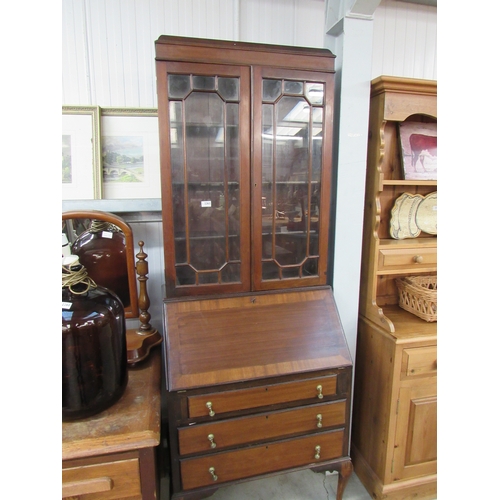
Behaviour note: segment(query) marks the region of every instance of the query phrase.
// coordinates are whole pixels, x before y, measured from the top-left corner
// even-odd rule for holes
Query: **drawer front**
[[[217,453],[212,455],[180,461],[182,484],[185,490],[251,477],[267,473],[331,460],[342,456],[344,435],[344,429],[324,433],[320,433],[310,436],[232,451]]]
[[[286,403],[308,399],[320,401],[325,397],[337,396],[337,375],[327,376],[295,382],[267,385],[245,389],[195,396],[188,396],[188,413],[190,418],[209,416],[214,417],[219,414],[223,413]]]
[[[401,377],[409,377],[427,375],[437,375],[437,346],[430,346],[428,347],[423,347],[404,349],[403,351]]]
[[[406,249],[381,249],[379,252],[379,260],[378,267],[379,271],[392,271],[400,269],[408,269],[409,273],[412,269],[429,268],[435,268],[437,264],[437,253],[436,248],[410,248]]]
[[[308,406],[296,409],[264,413],[254,416],[237,418],[180,428],[178,431],[180,456],[194,453],[216,451],[229,447],[302,433],[307,433],[345,424],[346,401],[336,401],[323,404]]]
[[[96,499],[103,500],[136,498],[141,499],[141,490],[139,470],[139,460],[136,458],[126,460],[68,468],[62,470],[62,498],[76,497],[88,500]]]

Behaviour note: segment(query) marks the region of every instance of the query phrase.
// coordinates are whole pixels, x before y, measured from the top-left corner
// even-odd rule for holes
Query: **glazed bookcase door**
[[[327,255],[330,207],[333,107],[333,74],[256,67],[254,71],[254,130],[252,239],[253,245],[253,289],[258,290],[326,284]]]
[[[159,89],[167,89],[158,96],[159,106],[167,113],[160,113],[160,139],[162,143],[162,163],[165,167],[162,177],[162,191],[163,205],[165,240],[166,286],[168,296],[233,292],[248,290],[250,285],[249,177],[250,135],[248,118],[249,114],[250,90],[249,69],[244,67],[172,62],[158,62],[158,69]]]

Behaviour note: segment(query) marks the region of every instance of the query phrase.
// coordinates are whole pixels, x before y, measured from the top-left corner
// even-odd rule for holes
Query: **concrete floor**
[[[336,500],[338,474],[315,473],[309,470],[305,470],[261,479],[249,481],[237,485],[222,487],[210,497],[210,500]],[[342,500],[372,500],[370,495],[353,472],[348,482]]]
[[[209,500],[336,500],[338,474],[315,473],[309,470],[295,472],[246,482],[238,485],[220,488]],[[348,482],[342,500],[372,500],[370,495],[353,472]]]

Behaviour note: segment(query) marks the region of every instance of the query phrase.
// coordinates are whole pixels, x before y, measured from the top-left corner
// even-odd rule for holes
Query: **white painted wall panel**
[[[63,3],[62,16],[62,74],[62,103],[70,105],[75,104],[90,103],[88,62],[87,51],[87,33],[85,20],[86,16],[83,1],[75,2],[72,1]]]
[[[382,0],[374,15],[374,25],[372,71],[372,78],[382,75],[387,75],[428,79],[437,79],[437,62],[436,58],[437,46],[437,7],[421,5],[395,0]]]
[[[305,46],[323,46],[324,10],[324,0],[63,0],[63,104],[98,105],[104,107],[157,107],[154,58],[154,41],[163,34]]]

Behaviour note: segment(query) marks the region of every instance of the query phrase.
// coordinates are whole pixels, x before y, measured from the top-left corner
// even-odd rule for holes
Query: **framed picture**
[[[157,109],[133,108],[101,108],[101,151],[103,186],[103,198],[108,199],[128,199],[161,198],[160,180],[159,139]]]
[[[99,106],[62,106],[62,200],[98,199],[102,198],[102,190],[100,158],[100,132]]]
[[[403,171],[404,179],[413,180],[437,180],[437,123],[409,122],[401,122],[399,125],[399,130]]]

